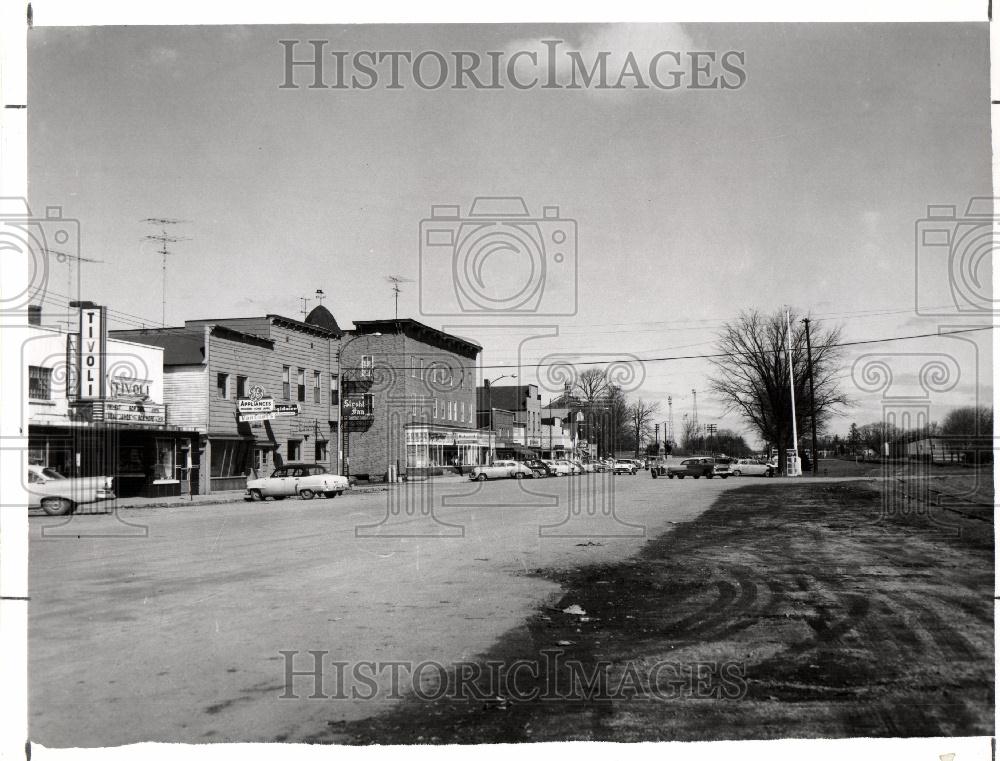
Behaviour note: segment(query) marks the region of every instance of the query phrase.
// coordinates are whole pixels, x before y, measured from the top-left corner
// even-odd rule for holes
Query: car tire
[[[249,491],[250,497],[250,501],[257,502],[263,501],[264,498],[260,489],[252,489]]]
[[[479,474],[476,480],[481,482],[485,482],[487,480],[487,476],[484,474]]]
[[[694,480],[695,479],[699,479],[700,478],[700,474],[695,474],[697,475],[693,475]]]
[[[515,480],[519,480],[523,479],[524,475],[524,474],[520,472],[516,472],[514,476]]]
[[[771,478],[769,477],[773,477],[774,473],[774,469],[768,469],[766,472],[766,477]]]
[[[298,492],[299,499],[310,500],[315,497],[315,492],[310,489],[303,489]]]
[[[737,470],[735,471],[733,471],[732,475],[736,477],[740,477],[742,475],[741,471]]]
[[[728,475],[720,475],[720,477],[722,480],[726,480],[728,477]]]
[[[668,474],[667,477],[672,480],[675,476],[672,474]]]
[[[71,514],[74,509],[74,504],[71,500],[64,498],[50,498],[41,500],[40,506],[47,515],[58,516]]]
[[[683,474],[678,474],[677,477],[678,479],[683,480],[685,477],[685,475]]]
[[[651,472],[651,476],[653,479],[657,479],[658,477],[658,475],[656,471],[654,470],[652,471]]]

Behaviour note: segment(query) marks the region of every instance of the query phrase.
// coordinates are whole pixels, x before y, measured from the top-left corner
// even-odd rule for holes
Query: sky
[[[339,324],[394,316],[390,275],[404,278],[398,313],[480,341],[485,378],[518,372],[518,382],[540,382],[546,402],[565,378],[560,367],[531,368],[536,364],[615,361],[633,395],[661,403],[664,423],[670,396],[677,431],[697,392],[699,420],[742,430],[743,423],[707,392],[711,368],[704,359],[623,364],[619,360],[711,353],[720,327],[744,310],[812,312],[816,330],[840,325],[847,341],[940,332],[984,324],[976,314],[917,314],[949,300],[947,254],[916,246],[916,230],[931,204],[956,205],[962,219],[969,197],[991,196],[987,26],[983,24],[529,25],[35,28],[29,35],[29,200],[35,212],[55,204],[80,222],[81,236],[82,273],[55,263],[48,293],[54,306],[68,290],[116,310],[117,328],[161,323],[161,258],[143,238],[158,231],[140,220],[160,217],[187,220],[169,231],[189,239],[170,245],[165,322],[274,313],[301,318],[301,299],[321,288]],[[463,89],[310,89],[306,72],[295,75],[301,87],[284,89],[284,40],[326,39],[328,51],[542,51],[541,40],[557,40],[588,58],[608,50],[611,71],[618,71],[628,50],[644,61],[660,50],[742,51],[746,81],[738,89]],[[426,248],[422,228],[434,205],[458,205],[462,219],[479,196],[522,197],[534,218],[558,206],[558,220],[539,223],[544,236],[557,224],[572,232],[558,267],[552,246],[543,254],[543,304],[562,314],[485,314],[453,309],[452,258]],[[841,376],[854,406],[831,424],[832,433],[881,418],[887,394],[921,395],[918,368],[938,361],[954,376],[929,394],[937,421],[952,407],[992,399],[989,332],[848,348]],[[484,264],[485,294],[505,292],[525,274],[528,259],[501,252]],[[862,378],[860,361],[891,364],[895,383],[888,392]]]

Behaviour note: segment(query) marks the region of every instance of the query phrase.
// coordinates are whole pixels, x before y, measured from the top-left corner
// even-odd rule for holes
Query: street
[[[310,699],[312,679],[296,677],[297,699],[277,699],[285,691],[285,651],[299,651],[293,662],[296,672],[312,667],[308,650],[325,650],[334,661],[434,661],[445,664],[476,658],[539,607],[560,594],[559,584],[526,574],[537,568],[554,569],[617,561],[636,554],[652,539],[704,512],[721,493],[760,479],[665,481],[638,476],[596,476],[473,484],[456,479],[409,484],[393,491],[322,499],[125,511],[120,514],[31,519],[30,720],[32,740],[51,747],[114,745],[148,740],[182,742],[299,740],[316,735],[330,721],[360,721],[394,705],[381,695],[372,700]],[[606,494],[614,486],[615,514],[588,513],[588,494]],[[149,528],[147,537],[124,536],[120,519]],[[396,503],[408,495],[412,512]],[[59,530],[60,536],[42,535],[43,528]]]

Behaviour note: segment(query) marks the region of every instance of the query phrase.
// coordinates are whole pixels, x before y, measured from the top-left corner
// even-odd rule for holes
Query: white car
[[[470,480],[485,481],[489,479],[510,478],[520,479],[534,477],[534,471],[522,462],[511,460],[497,460],[491,465],[475,466],[469,474]]]
[[[730,471],[733,476],[757,476],[772,477],[774,474],[775,466],[770,463],[752,459],[737,459],[732,462],[730,466]]]
[[[261,501],[269,497],[279,501],[289,496],[298,496],[303,499],[312,499],[318,494],[328,497],[336,497],[349,489],[349,483],[346,477],[329,473],[323,465],[309,463],[288,463],[275,469],[269,477],[247,480],[245,499],[249,501]]]
[[[638,469],[634,461],[626,459],[622,459],[620,460],[616,460],[613,467],[614,474],[622,474],[635,475]]]
[[[567,461],[563,460],[543,460],[544,463],[549,466],[555,476],[559,477],[573,474],[573,469]]]
[[[28,465],[28,508],[39,507],[48,515],[63,515],[73,513],[78,505],[113,499],[115,495],[112,490],[113,477],[102,476],[69,478],[52,469],[38,465]]]

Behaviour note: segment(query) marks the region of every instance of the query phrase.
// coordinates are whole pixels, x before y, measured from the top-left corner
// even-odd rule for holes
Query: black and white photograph
[[[951,761],[992,758],[995,729],[994,250],[1000,238],[993,178],[990,5],[970,3],[965,16],[891,17],[693,16],[691,7],[657,9],[656,20],[536,8],[476,21],[466,12],[286,10],[279,20],[213,7],[168,21],[36,1],[4,9],[0,325],[4,345],[0,524],[4,691],[20,700],[4,721],[9,758],[70,758],[69,751],[169,753],[193,746],[266,743],[255,757],[279,757],[301,746],[499,746],[538,754],[555,742],[582,753],[699,753],[720,740],[752,758],[893,756]]]

